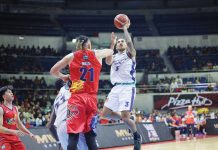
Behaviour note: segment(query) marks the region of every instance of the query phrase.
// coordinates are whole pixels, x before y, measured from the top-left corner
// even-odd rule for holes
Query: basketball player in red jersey
[[[13,99],[14,101],[14,96],[12,92],[12,86],[5,86],[0,89],[1,98],[5,99],[4,100],[2,104],[0,104],[0,150],[24,150],[26,149],[25,146],[19,138],[18,136],[21,136],[28,135],[34,140],[35,140],[35,136],[28,130],[26,129],[20,120],[18,113],[18,109],[13,105],[12,106]],[[17,129],[18,127],[18,131]]]
[[[95,134],[92,127],[93,118],[97,113],[97,98],[98,86],[100,74],[102,59],[113,54],[113,49],[94,50],[96,51],[91,50],[91,43],[87,36],[79,36],[77,39],[77,51],[69,54],[62,59],[53,66],[50,71],[51,74],[66,81],[70,78],[72,84],[70,88],[71,96],[68,102],[67,127],[67,131],[69,135],[68,145],[67,150],[76,150],[77,145],[80,132],[84,133],[89,150],[98,150],[95,140]],[[64,75],[59,71],[63,68],[69,64],[70,75]],[[113,48],[115,41],[115,37],[113,32],[111,38],[113,44],[112,45]]]

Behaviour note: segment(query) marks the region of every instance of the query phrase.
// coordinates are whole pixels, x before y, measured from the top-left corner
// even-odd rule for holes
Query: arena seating
[[[49,46],[47,47],[37,47],[31,46],[33,47],[27,46],[23,47],[17,46],[16,45],[12,46],[8,45],[8,46],[1,45],[0,49],[1,53],[0,56],[4,56],[0,61],[1,66],[0,71],[9,72],[27,72],[31,73],[38,72],[36,73],[45,72],[49,72],[50,68],[59,60],[65,55],[70,52],[68,51],[64,51],[60,52],[55,50]],[[163,72],[163,70],[166,66],[164,64],[163,60],[160,56],[160,51],[158,50],[137,50],[137,65],[136,67],[137,71],[141,72],[145,69],[149,72]],[[110,70],[110,66],[106,65],[105,61],[103,61],[102,73],[103,72],[109,72]]]
[[[154,15],[154,22],[157,27],[160,34],[161,35],[196,35],[209,34],[213,34],[218,33],[218,27],[217,29],[218,23],[218,19],[217,21],[218,13],[194,13],[192,14],[168,14]]]
[[[148,70],[146,71],[150,73],[159,72],[165,72],[162,70],[166,67],[164,63],[162,58],[160,56],[160,51],[158,50],[137,50],[137,60],[136,58],[137,63],[137,67],[135,67],[139,70],[140,69],[145,69]]]
[[[212,71],[214,66],[216,66],[218,63],[217,56],[218,58],[218,47],[191,47],[189,46],[182,48],[178,46],[179,47],[169,47],[167,53],[167,54],[173,65],[176,71],[197,71],[202,70],[205,68],[210,70],[211,71]]]
[[[98,33],[101,32],[105,32],[120,31],[116,29],[113,24],[114,15],[60,15],[58,18],[58,23],[59,21],[62,27],[67,33],[72,35],[75,36],[82,34],[90,36],[98,36]],[[130,32],[135,36],[142,36],[151,35],[151,31],[149,29],[147,24],[146,23],[145,16],[141,15],[129,15],[129,17],[134,24],[131,25]]]
[[[29,35],[50,35],[52,36],[61,35],[61,31],[60,28],[56,27],[52,22],[49,15],[37,14],[22,14],[4,13],[0,13],[0,20],[2,20],[0,23],[0,33],[2,34]]]
[[[52,18],[48,15],[40,14],[26,14],[0,13],[0,19],[5,21],[0,21],[0,33],[3,34],[27,35],[43,35],[56,36],[65,34],[74,37],[83,34],[89,36],[98,36],[98,32],[110,32],[114,31],[119,32],[119,30],[114,27],[113,23],[114,15],[60,15],[55,18],[50,19]],[[149,29],[145,19],[145,16],[141,15],[129,15],[132,22],[135,22],[131,26],[130,32],[135,36],[146,36],[151,35],[151,31]]]

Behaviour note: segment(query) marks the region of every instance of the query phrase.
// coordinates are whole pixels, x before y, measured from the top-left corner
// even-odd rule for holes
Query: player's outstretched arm
[[[111,34],[111,44],[110,49],[114,49],[116,42],[117,37],[115,35],[113,31]],[[106,58],[105,60],[106,64],[111,65],[113,61],[113,55],[111,55],[107,57]]]
[[[131,37],[129,33],[126,24],[123,28],[124,33],[126,40],[128,48],[127,49],[129,53],[130,53],[132,57],[135,57],[136,55],[136,51],[133,44]]]
[[[74,57],[73,53],[71,53],[67,55],[66,56],[55,64],[50,70],[50,74],[61,79],[66,82],[67,81],[69,80],[69,75],[65,75],[60,72],[61,70],[62,69],[66,67]]]
[[[18,130],[6,129],[8,128],[3,127],[3,113],[4,113],[2,108],[0,106],[0,133],[6,134],[10,134],[14,135],[23,136],[24,134],[24,133]]]
[[[23,124],[20,119],[19,114],[18,117],[17,128],[28,135],[30,138],[36,141],[36,139],[34,135],[34,134],[31,133]],[[17,107],[16,109],[18,110]],[[17,112],[18,112],[18,111],[17,110]]]
[[[96,50],[95,53],[95,54],[98,59],[102,59],[107,57],[113,55],[114,51],[111,49],[104,49],[100,50]]]

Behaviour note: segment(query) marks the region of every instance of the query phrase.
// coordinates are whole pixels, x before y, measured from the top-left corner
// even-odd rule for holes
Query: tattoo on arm
[[[136,51],[133,44],[131,37],[126,27],[124,25],[124,30],[123,28],[124,32],[124,33],[126,40],[128,48],[127,49],[129,53],[130,53],[132,57],[135,57],[136,55]]]

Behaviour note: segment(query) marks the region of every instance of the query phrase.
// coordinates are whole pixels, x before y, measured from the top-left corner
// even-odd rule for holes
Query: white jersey
[[[69,91],[67,86],[63,86],[60,90],[54,102],[54,103],[53,107],[55,111],[56,117],[54,124],[57,128],[59,126],[62,121],[66,120],[67,114],[67,102],[71,95],[71,93]]]
[[[113,62],[111,67],[110,76],[111,83],[114,85],[116,83],[135,83],[136,69],[135,71],[136,66],[135,57],[131,58],[128,56],[127,51],[122,52],[124,53],[118,53],[114,55],[113,56]]]

